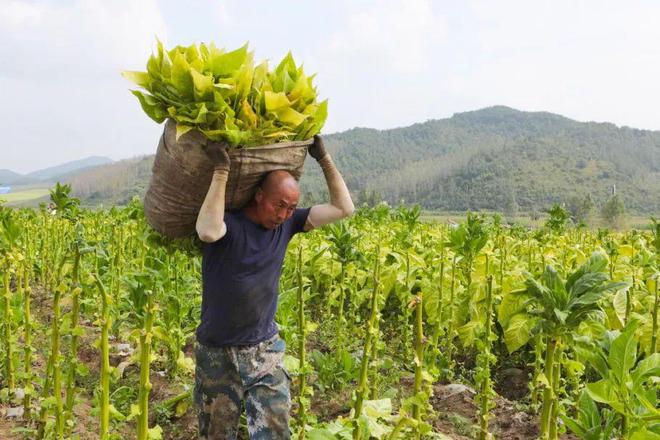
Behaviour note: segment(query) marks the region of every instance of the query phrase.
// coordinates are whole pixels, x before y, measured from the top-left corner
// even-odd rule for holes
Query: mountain
[[[107,206],[127,204],[134,196],[144,197],[151,174],[154,156],[143,156],[114,162],[110,164],[71,173],[63,178],[64,182],[71,184],[75,196],[80,198],[83,204],[87,206],[94,206],[103,205]]]
[[[60,180],[66,180],[69,174],[93,167],[113,163],[112,159],[106,157],[92,156],[87,158],[68,162],[63,164],[39,170],[23,175],[7,169],[0,169],[0,186],[5,185],[43,185],[43,183],[51,183]]]
[[[323,137],[327,148],[344,177],[357,202],[381,198],[397,204],[402,198],[407,203],[419,203],[427,209],[463,211],[469,209],[505,210],[514,208],[523,211],[542,210],[557,202],[567,202],[573,197],[590,195],[597,204],[605,203],[614,186],[629,211],[644,214],[660,213],[660,132],[621,127],[609,123],[579,122],[548,112],[525,112],[502,106],[497,106],[469,112],[458,113],[451,117],[388,130],[357,128]],[[92,172],[74,173],[69,179],[79,197],[87,204],[125,203],[134,195],[143,195],[148,183],[153,155],[98,167]],[[304,204],[324,199],[325,185],[319,167],[309,159],[301,183]]]
[[[591,195],[597,204],[602,204],[610,196],[613,186],[623,199],[628,210],[644,214],[660,212],[660,132],[621,127],[608,123],[584,123],[546,112],[524,112],[500,106],[469,112],[459,113],[447,119],[429,121],[407,127],[381,131],[358,128],[327,137],[327,145],[351,189],[359,196],[374,192],[387,201],[418,203],[429,209],[464,211],[484,209],[502,210],[514,206],[524,211],[541,210],[556,202],[568,202],[571,197]],[[308,162],[302,190],[315,194],[324,187],[319,168]]]
[[[92,156],[84,159],[67,162],[63,164],[35,171],[28,174],[26,176],[36,180],[51,180],[75,171],[95,166],[108,164],[113,162],[111,158],[96,156]]]
[[[0,169],[0,186],[9,185],[29,184],[34,182],[34,179],[25,176],[7,169]]]

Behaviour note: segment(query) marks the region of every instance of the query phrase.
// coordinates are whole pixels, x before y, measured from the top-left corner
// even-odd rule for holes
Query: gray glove
[[[309,147],[308,151],[311,156],[318,161],[322,159],[328,154],[324,147],[324,143],[320,135],[314,135],[314,143]]]
[[[216,142],[208,142],[203,148],[204,152],[205,152],[209,159],[213,164],[214,170],[222,170],[229,171],[231,162],[227,149],[226,145],[222,143]]]

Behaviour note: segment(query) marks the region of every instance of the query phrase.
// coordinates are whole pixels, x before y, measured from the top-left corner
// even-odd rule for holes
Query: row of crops
[[[528,392],[518,404],[538,416],[538,436],[552,440],[567,432],[586,439],[660,439],[660,412],[658,408],[660,365],[657,332],[660,224],[649,231],[609,232],[570,228],[557,220],[538,230],[502,226],[499,218],[469,214],[466,221],[456,226],[421,222],[418,209],[381,207],[359,210],[350,220],[297,236],[290,245],[282,275],[277,319],[287,346],[286,367],[293,379],[291,430],[296,439],[445,438],[431,421],[438,417],[431,402],[435,384],[461,381],[476,390],[477,420],[474,435],[481,439],[492,438],[492,412],[496,398],[494,372],[504,366],[518,366],[529,374]],[[27,438],[189,438],[177,426],[180,420],[195,420],[190,394],[195,372],[191,351],[201,303],[200,250],[194,240],[170,242],[152,232],[145,223],[140,202],[108,210],[81,210],[67,187],[57,186],[51,193],[54,209],[22,210],[0,209],[0,258],[2,270],[0,396],[6,410],[21,410],[12,431]],[[341,411],[330,417],[319,409],[319,401],[338,400]],[[168,387],[156,393],[152,383],[157,379]]]

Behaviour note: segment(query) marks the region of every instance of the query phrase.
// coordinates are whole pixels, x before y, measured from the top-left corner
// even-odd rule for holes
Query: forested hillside
[[[439,210],[543,210],[555,202],[566,202],[572,197],[590,194],[596,205],[604,203],[615,186],[628,211],[644,214],[660,212],[660,132],[621,127],[606,123],[583,123],[545,112],[524,112],[500,106],[458,114],[448,119],[434,120],[389,130],[358,128],[326,136],[326,143],[358,202],[382,199],[392,202],[420,203],[425,208]],[[142,195],[148,183],[151,157],[99,167],[71,177],[74,189],[87,204],[125,203],[133,194]],[[323,197],[324,186],[319,168],[309,160],[302,181],[303,196],[307,202]]]
[[[614,185],[629,210],[648,213],[660,211],[660,132],[623,128],[607,123],[580,123],[554,114],[522,112],[502,106],[458,114],[448,119],[430,121],[408,127],[382,131],[358,128],[328,137],[327,142],[351,189],[363,197],[375,195],[391,202],[418,202],[427,208],[444,210],[511,209],[512,205],[524,211],[544,208],[555,202],[563,202],[575,195],[591,194],[594,200],[602,203],[610,194]],[[304,181],[308,191],[316,192],[323,187],[319,171],[309,163]]]

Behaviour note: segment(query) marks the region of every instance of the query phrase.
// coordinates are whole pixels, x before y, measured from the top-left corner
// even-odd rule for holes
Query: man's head
[[[283,170],[276,170],[267,174],[258,188],[254,198],[253,211],[254,217],[257,222],[267,229],[274,229],[290,217],[293,213],[298,204],[300,192],[298,184],[294,177],[287,171]]]

